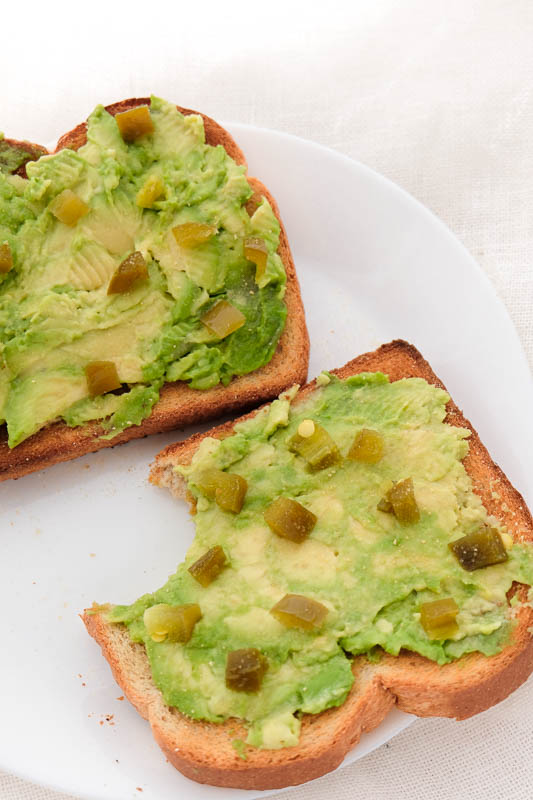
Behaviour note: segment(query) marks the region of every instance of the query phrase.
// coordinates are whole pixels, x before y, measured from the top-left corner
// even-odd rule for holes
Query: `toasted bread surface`
[[[202,783],[250,789],[279,788],[311,780],[337,767],[362,734],[376,728],[393,706],[420,716],[444,716],[462,719],[480,712],[501,701],[524,681],[533,669],[533,639],[528,629],[533,625],[533,608],[519,604],[511,643],[497,655],[488,658],[475,652],[443,666],[404,650],[396,657],[384,654],[378,663],[371,663],[362,655],[353,660],[354,685],[342,706],[314,715],[303,715],[300,740],[297,746],[272,751],[246,747],[246,761],[236,753],[232,743],[236,738],[245,738],[246,732],[239,720],[229,720],[222,724],[192,721],[175,709],[167,708],[153,682],[144,646],[131,642],[126,626],[109,624],[101,614],[84,612],[83,619],[89,632],[100,645],[117,681],[138,711],[150,722],[154,736],[170,762],[188,777]],[[533,542],[533,520],[522,497],[492,460],[475,431],[451,400],[447,406],[447,422],[470,429],[469,452],[463,462],[477,493],[490,513],[497,517],[516,540]],[[365,371],[381,371],[387,373],[392,381],[405,377],[422,377],[431,384],[445,388],[415,347],[401,341],[396,341],[355,359],[333,373],[342,378]],[[172,469],[175,464],[189,464],[204,436],[226,437],[232,434],[235,421],[168,447],[159,454],[152,468],[150,479],[154,484],[168,488],[177,496],[185,496],[185,483]],[[312,381],[301,390],[295,401],[299,402],[316,387]],[[516,585],[513,589],[525,602],[527,588]],[[256,411],[236,421],[251,417]]]
[[[299,285],[289,244],[276,202],[262,182],[249,176],[248,181],[254,193],[247,204],[248,211],[252,213],[263,195],[269,202],[281,226],[278,251],[285,268],[287,279],[284,301],[287,308],[287,320],[276,350],[270,362],[252,373],[236,377],[226,387],[219,385],[209,390],[194,390],[181,381],[164,385],[150,416],[139,425],[129,427],[111,440],[102,439],[103,427],[97,420],[72,429],[62,422],[55,422],[45,427],[11,450],[8,446],[5,425],[0,431],[0,481],[17,478],[60,462],[135,439],[201,422],[252,407],[258,403],[275,397],[292,383],[306,381],[309,356],[309,342]],[[203,119],[207,145],[222,145],[228,154],[240,165],[246,165],[244,155],[230,134],[212,119],[198,112],[178,107],[183,114],[199,114]],[[60,138],[55,153],[64,148],[77,150],[86,143],[87,124],[84,122]],[[149,105],[150,98],[133,98],[107,106],[106,110],[113,115],[139,105]]]

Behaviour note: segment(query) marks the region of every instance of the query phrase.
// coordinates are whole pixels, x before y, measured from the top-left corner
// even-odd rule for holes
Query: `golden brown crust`
[[[285,267],[287,278],[285,301],[287,308],[287,321],[274,355],[268,364],[252,373],[234,378],[227,387],[220,385],[208,390],[193,390],[182,382],[165,384],[150,416],[139,425],[130,427],[111,440],[102,440],[102,426],[96,422],[72,429],[60,421],[47,426],[11,450],[8,446],[5,425],[0,431],[0,480],[14,479],[63,461],[134,439],[194,424],[252,407],[258,403],[275,397],[292,383],[306,381],[309,356],[309,340],[299,285],[289,244],[276,202],[264,185],[257,178],[247,177],[255,196],[262,195],[268,199],[281,226],[279,253]],[[209,117],[199,114],[203,117],[207,144],[222,144],[230,156],[239,164],[246,164],[243,153],[228,132]],[[84,122],[60,138],[55,152],[66,147],[77,149],[86,143],[87,124]],[[105,107],[110,113],[115,114],[137,105],[150,104],[150,98],[133,98]],[[183,114],[200,113],[178,107]]]
[[[297,746],[273,752],[246,747],[246,760],[240,759],[231,742],[246,735],[238,721],[230,720],[221,725],[193,722],[174,709],[167,708],[151,681],[149,664],[142,645],[133,645],[124,626],[107,624],[101,615],[84,615],[84,621],[110,663],[115,677],[131,701],[150,722],[155,737],[171,763],[187,776],[199,782],[231,787],[255,789],[278,788],[304,782],[334,769],[360,737],[377,726],[395,704],[402,710],[422,716],[444,716],[462,719],[480,712],[501,701],[524,681],[533,669],[533,640],[528,630],[533,623],[533,608],[523,605],[518,608],[518,620],[511,643],[499,654],[489,658],[476,652],[442,667],[414,653],[402,652],[397,658],[385,654],[377,665],[360,656],[353,661],[354,685],[343,706],[315,715],[303,715],[301,740]],[[447,405],[447,421],[471,430],[469,454],[464,462],[475,489],[488,509],[506,526],[514,538],[533,542],[533,521],[522,497],[492,460],[472,427],[452,400]],[[404,341],[394,341],[355,359],[333,373],[342,378],[364,371],[382,370],[394,381],[404,377],[421,377],[440,388],[444,386],[417,350]],[[171,472],[174,463],[188,463],[203,438],[210,434],[222,438],[231,434],[235,424],[251,414],[166,448],[158,456],[151,472],[151,482],[169,487],[177,494],[182,493],[184,484]],[[314,390],[317,383],[311,382],[300,391],[297,402]],[[122,656],[124,648],[128,654],[135,648],[135,666]],[[520,587],[521,599],[525,599],[525,588]]]

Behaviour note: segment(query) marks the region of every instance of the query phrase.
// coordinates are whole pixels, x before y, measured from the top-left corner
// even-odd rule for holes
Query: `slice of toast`
[[[306,381],[309,356],[309,342],[299,285],[289,244],[276,202],[264,185],[256,178],[248,177],[248,181],[254,193],[247,204],[247,210],[252,215],[262,196],[267,198],[281,226],[279,253],[285,268],[287,279],[284,301],[287,308],[287,320],[276,350],[270,362],[254,372],[233,378],[228,386],[219,385],[209,390],[194,390],[183,382],[167,383],[162,387],[159,400],[154,406],[150,415],[139,425],[131,426],[110,440],[101,439],[103,429],[98,421],[72,428],[61,422],[51,423],[12,449],[8,448],[6,428],[0,429],[0,481],[19,477],[63,461],[67,461],[87,453],[153,434],[187,426],[255,406],[260,402],[274,398],[290,384]],[[198,114],[203,118],[206,143],[213,146],[221,144],[237,164],[247,166],[244,155],[230,134],[212,119],[198,112],[178,107],[182,114]],[[55,153],[64,148],[76,150],[86,143],[87,124],[82,123],[59,139]],[[107,106],[106,110],[113,115],[139,105],[150,105],[150,98],[133,98]],[[11,144],[24,148],[45,150],[36,145],[9,140]],[[18,173],[25,177],[25,166]]]
[[[299,745],[279,750],[264,750],[247,747],[244,761],[235,751],[231,741],[246,737],[244,726],[237,720],[229,720],[222,724],[192,721],[177,710],[166,706],[154,684],[144,646],[131,642],[126,626],[107,623],[101,613],[84,613],[83,619],[88,630],[101,647],[116,680],[135,707],[151,724],[153,734],[169,761],[190,779],[214,785],[252,789],[278,788],[305,782],[334,769],[363,734],[376,727],[393,706],[420,716],[444,716],[462,719],[480,712],[501,701],[524,681],[533,669],[533,639],[529,630],[533,623],[533,608],[519,603],[512,641],[500,654],[488,657],[475,652],[442,666],[411,652],[403,651],[396,657],[384,654],[379,663],[372,663],[362,655],[353,660],[354,684],[344,704],[316,715],[303,715]],[[516,540],[533,542],[533,521],[522,497],[492,460],[475,431],[451,400],[447,406],[447,423],[470,429],[469,452],[463,463],[488,512],[496,517]],[[383,371],[393,381],[406,377],[420,377],[434,385],[445,388],[415,347],[401,341],[395,341],[359,357],[332,373],[342,378],[366,371]],[[231,435],[235,423],[228,423],[168,447],[157,456],[149,478],[154,484],[168,488],[175,496],[186,496],[185,482],[172,470],[175,464],[189,464],[204,436],[226,437]],[[314,381],[300,391],[294,402],[298,403],[316,387]],[[527,597],[527,588],[518,584],[513,587],[523,602]]]

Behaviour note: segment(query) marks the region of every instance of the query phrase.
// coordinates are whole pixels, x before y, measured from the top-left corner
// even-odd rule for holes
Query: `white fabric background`
[[[209,2],[166,5],[131,0],[127,3],[97,2],[80,6],[59,2],[50,7],[10,4],[2,12],[0,127],[9,136],[47,143],[82,120],[95,104],[153,92],[222,120],[245,122],[285,131],[323,143],[359,160],[398,183],[436,213],[454,231],[488,274],[514,321],[529,361],[533,365],[533,5],[530,0],[381,0],[321,3],[315,11],[309,2]],[[279,796],[284,800],[367,798],[371,800],[412,799],[530,800],[533,795],[533,681],[499,706],[463,724],[445,720],[419,720],[385,746],[345,770]],[[65,800],[61,795],[0,773],[0,799]]]

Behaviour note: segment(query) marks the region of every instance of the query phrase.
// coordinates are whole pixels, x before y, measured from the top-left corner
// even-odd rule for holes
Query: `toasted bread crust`
[[[365,657],[356,657],[353,662],[354,684],[343,706],[314,715],[303,715],[301,738],[297,746],[273,751],[246,748],[246,760],[240,759],[231,744],[234,738],[245,738],[245,731],[237,719],[218,724],[193,722],[176,710],[166,707],[151,678],[149,663],[142,645],[132,643],[124,626],[107,624],[101,614],[84,613],[83,618],[89,632],[97,641],[110,664],[115,678],[138,711],[150,722],[154,736],[168,758],[183,774],[199,782],[230,787],[254,789],[279,788],[311,780],[335,768],[363,733],[377,726],[393,706],[420,716],[444,716],[462,719],[480,712],[501,701],[524,681],[533,669],[533,640],[527,629],[533,624],[533,609],[524,605],[518,607],[517,622],[511,642],[502,652],[489,658],[476,652],[442,667],[416,654],[403,651],[397,658],[384,654],[379,663],[369,663]],[[533,542],[533,520],[522,497],[492,460],[472,427],[454,403],[449,401],[446,422],[468,428],[471,432],[469,453],[463,463],[488,511],[498,517],[515,539]],[[396,341],[356,358],[333,373],[342,378],[364,371],[382,370],[394,381],[404,377],[420,377],[437,386],[445,388],[417,350],[406,342]],[[201,441],[207,435],[223,438],[231,434],[235,421],[168,447],[159,454],[151,472],[151,481],[180,495],[184,495],[184,484],[172,471],[173,464],[188,464]],[[312,382],[301,390],[296,403],[314,390],[316,383]],[[526,588],[517,586],[521,599],[526,600]]]
[[[220,385],[208,390],[194,390],[182,382],[165,384],[150,416],[137,426],[131,426],[111,440],[102,440],[103,429],[101,423],[93,422],[72,429],[62,422],[51,423],[13,449],[8,448],[5,425],[0,431],[0,481],[17,478],[60,462],[70,460],[91,452],[146,436],[201,422],[248,408],[275,397],[292,383],[306,381],[309,356],[309,340],[299,285],[289,244],[276,202],[264,185],[256,178],[248,177],[248,181],[254,193],[247,207],[251,212],[262,195],[270,202],[281,228],[278,252],[285,267],[287,282],[284,300],[287,308],[287,320],[273,357],[269,363],[254,372],[234,378],[227,387]],[[199,114],[203,118],[207,144],[221,145],[239,165],[246,165],[243,153],[228,132],[209,117]],[[55,152],[67,147],[76,150],[86,143],[87,124],[84,122],[60,138]],[[106,110],[113,115],[132,107],[151,103],[149,98],[133,98],[107,106]],[[200,113],[177,106],[184,115]]]

